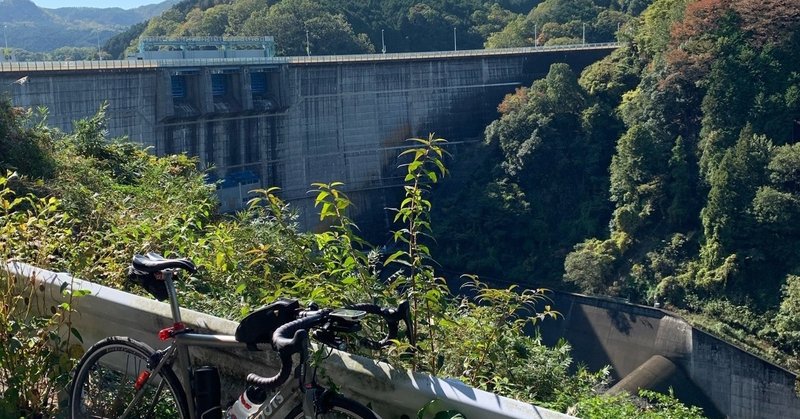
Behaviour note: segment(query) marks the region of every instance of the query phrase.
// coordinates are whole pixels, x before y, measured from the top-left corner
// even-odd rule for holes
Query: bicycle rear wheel
[[[135,387],[136,380],[144,373],[149,374],[148,361],[154,352],[148,345],[125,337],[110,337],[93,345],[81,359],[74,374],[71,391],[69,411],[72,418],[119,418],[134,399],[137,391]],[[127,418],[189,418],[187,400],[180,383],[171,368],[165,366],[158,374],[150,377],[143,388],[144,394],[129,411]]]
[[[382,419],[376,413],[359,403],[339,395],[334,395],[327,398],[323,404],[322,411],[317,414],[317,419]],[[302,405],[298,405],[287,415],[287,419],[304,419]]]

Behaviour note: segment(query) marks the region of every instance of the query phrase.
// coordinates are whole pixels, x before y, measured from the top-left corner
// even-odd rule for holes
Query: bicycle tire
[[[325,399],[322,407],[323,413],[316,414],[318,419],[337,419],[341,418],[362,419],[381,419],[380,416],[362,404],[353,400],[347,398],[340,395],[333,395]],[[286,419],[304,419],[302,404],[297,406],[287,415]]]
[[[126,337],[109,337],[93,345],[82,357],[73,376],[69,408],[71,419],[96,418],[115,418],[120,417],[136,393],[134,384],[138,376],[144,371],[148,371],[147,362],[155,350],[143,343]],[[128,418],[150,418],[154,419],[169,418],[189,418],[188,405],[183,388],[171,368],[164,366],[156,376],[151,376],[145,386],[145,394],[129,413]]]

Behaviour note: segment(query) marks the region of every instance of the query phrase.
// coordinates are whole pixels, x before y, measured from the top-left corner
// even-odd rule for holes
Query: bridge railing
[[[497,56],[509,56],[548,52],[611,49],[622,46],[617,42],[509,48],[424,52],[374,54],[325,55],[320,56],[264,57],[187,59],[129,60],[85,61],[43,61],[21,62],[0,62],[0,72],[24,73],[28,72],[75,71],[97,70],[104,71],[139,69],[153,69],[163,67],[210,66],[219,65],[268,65],[291,64],[310,64],[412,60]]]

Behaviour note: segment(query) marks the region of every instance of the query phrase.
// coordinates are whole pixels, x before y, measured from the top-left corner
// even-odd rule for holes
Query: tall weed
[[[66,298],[62,304],[49,306],[44,295],[44,286],[37,283],[37,278],[18,278],[4,269],[0,269],[0,333],[0,417],[51,417],[58,411],[59,394],[66,386],[76,356],[80,355],[80,334],[71,326],[72,298],[82,293],[61,289]],[[22,260],[42,266],[48,265],[63,243],[70,241],[71,219],[63,213],[58,198],[40,198],[30,195],[18,197],[9,184],[18,177],[14,174],[0,176],[0,262],[3,266],[15,260]]]

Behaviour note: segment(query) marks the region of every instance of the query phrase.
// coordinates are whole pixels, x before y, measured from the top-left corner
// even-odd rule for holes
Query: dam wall
[[[365,230],[387,226],[385,207],[393,205],[402,180],[397,158],[412,137],[427,137],[431,132],[451,142],[455,150],[481,139],[486,125],[497,117],[496,109],[503,96],[545,75],[553,62],[568,62],[577,72],[619,46],[615,44],[407,54],[383,54],[340,56],[230,59],[141,60],[63,63],[0,63],[0,84],[16,106],[49,108],[48,124],[70,132],[73,121],[93,115],[104,101],[108,101],[108,130],[111,137],[126,136],[161,155],[184,152],[197,157],[200,167],[209,170],[209,180],[219,180],[219,195],[224,212],[242,207],[251,189],[279,186],[283,197],[298,207],[302,227],[313,230],[318,224],[308,191],[312,182],[343,181]]]

